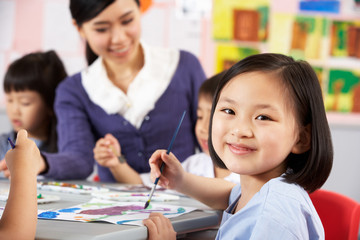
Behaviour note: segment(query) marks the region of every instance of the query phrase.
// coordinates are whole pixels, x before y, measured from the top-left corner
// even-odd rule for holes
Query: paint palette
[[[47,203],[58,201],[60,200],[60,197],[59,196],[51,195],[47,195],[41,194],[40,198],[39,195],[37,200],[38,204],[42,204]]]
[[[38,204],[48,203],[58,201],[60,200],[60,197],[58,196],[52,195],[48,195],[40,194],[37,196],[37,200]],[[0,201],[7,201],[9,193],[9,190],[7,189],[0,189]]]
[[[124,202],[130,202],[128,201],[136,202],[138,201],[145,202],[148,200],[149,196],[149,192],[143,193],[145,192],[107,192],[105,193],[92,193],[92,197],[93,196],[100,199],[110,200]],[[155,193],[152,197],[151,201],[170,201],[179,200],[179,196],[162,193]]]
[[[51,181],[49,182],[38,182],[37,187],[38,189],[48,191],[52,191],[69,193],[84,194],[89,194],[97,192],[108,192],[109,190],[108,188],[98,187],[97,186],[83,185],[70,183],[60,182],[55,182]]]

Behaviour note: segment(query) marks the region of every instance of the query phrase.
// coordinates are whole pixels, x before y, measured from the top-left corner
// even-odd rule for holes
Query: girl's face
[[[289,153],[295,150],[298,139],[298,128],[295,119],[294,113],[290,108],[290,104],[279,78],[276,74],[272,74],[259,72],[242,73],[235,77],[227,83],[222,90],[213,116],[212,137],[213,145],[216,152],[230,171],[240,174],[260,177],[264,177],[268,179],[280,176],[285,170],[285,159]]]
[[[88,43],[93,51],[99,56],[103,57],[107,61],[118,63],[125,63],[136,58],[139,50],[139,42],[141,29],[140,10],[134,0],[117,0],[110,5],[94,18],[82,24],[83,25],[77,28],[80,34]]]
[[[209,156],[208,140],[209,134],[209,125],[211,112],[212,102],[211,97],[200,93],[199,98],[197,112],[197,120],[195,128],[195,133],[199,144],[204,153],[208,154]]]
[[[46,131],[48,127],[48,120],[49,112],[43,100],[38,92],[29,90],[23,91],[12,91],[6,94],[6,109],[8,117],[15,132],[21,129],[25,129],[28,131],[29,137],[38,138],[42,138],[45,136],[42,136]]]

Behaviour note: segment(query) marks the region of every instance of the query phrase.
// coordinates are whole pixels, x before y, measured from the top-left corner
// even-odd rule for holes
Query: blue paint
[[[79,210],[82,208],[69,208],[65,209],[59,210],[59,212],[76,212],[74,211]]]
[[[185,209],[181,207],[177,209],[177,212],[180,213],[184,213],[185,211]]]
[[[136,219],[134,220],[124,220],[116,222],[116,224],[120,225],[128,222],[137,221],[142,219]]]
[[[340,4],[339,0],[304,0],[300,1],[300,10],[303,11],[311,11],[329,13],[339,13],[340,11]]]
[[[44,212],[38,215],[39,218],[44,218],[51,219],[56,218],[57,215],[59,215],[59,213],[50,211],[45,211],[47,212]]]

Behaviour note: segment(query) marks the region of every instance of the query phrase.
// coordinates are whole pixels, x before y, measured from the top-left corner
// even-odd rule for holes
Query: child
[[[36,179],[38,166],[41,161],[40,153],[35,143],[27,138],[27,134],[26,130],[19,130],[17,135],[16,146],[5,155],[6,164],[11,174],[10,189],[8,199],[0,221],[0,238],[3,239],[6,235],[6,239],[34,239],[36,230],[37,218],[37,183]]]
[[[232,173],[228,170],[219,168],[214,166],[209,155],[208,143],[208,133],[212,101],[212,100],[219,82],[224,73],[224,71],[214,76],[203,82],[199,89],[198,95],[197,118],[195,129],[195,134],[199,144],[203,152],[195,154],[187,158],[182,164],[185,171],[201,176],[208,177],[220,177],[232,182],[239,183],[239,178],[238,174]],[[108,166],[118,182],[127,183],[142,183],[149,186],[153,185],[149,173],[143,173],[139,175],[126,163],[120,163],[116,157],[108,158],[105,161],[103,157],[98,157],[106,150],[102,147],[106,145],[105,141],[114,144],[117,148],[121,147],[116,143],[116,140],[110,134],[105,136],[105,138],[99,140],[94,149],[94,156],[99,165],[104,166]],[[106,149],[109,151],[113,151],[113,149]]]
[[[225,72],[221,72],[210,78],[204,82],[201,86],[199,90],[197,113],[197,119],[195,127],[195,134],[198,142],[203,152],[198,153],[191,156],[186,159],[182,164],[185,171],[196,175],[213,178],[224,178],[224,179],[235,183],[239,183],[239,175],[228,170],[214,166],[210,156],[209,155],[208,141],[209,133],[209,127],[211,111],[212,101],[218,84],[222,77],[224,76]]]
[[[290,57],[279,54],[258,54],[246,58],[231,67],[220,82],[213,101],[210,124],[209,147],[210,154],[216,164],[240,175],[240,185],[233,187],[232,183],[213,178],[203,178],[185,172],[173,154],[167,155],[164,150],[157,150],[149,160],[152,177],[160,176],[159,164],[163,161],[166,165],[160,179],[159,185],[174,189],[199,200],[213,208],[225,210],[216,239],[324,239],[324,231],[319,217],[308,195],[322,186],[328,177],[332,167],[333,153],[331,138],[323,103],[321,89],[315,73],[309,64],[303,61],[295,61]],[[149,227],[149,235],[156,239],[156,234],[163,232],[158,220],[164,216],[152,216],[143,223]]]
[[[4,158],[5,153],[9,150],[10,146],[7,142],[8,137],[15,139],[17,131],[22,128],[27,130],[30,138],[35,141],[40,150],[46,152],[57,152],[56,118],[53,109],[55,94],[55,90],[57,86],[67,75],[62,62],[54,51],[38,52],[28,54],[15,61],[9,66],[4,79],[4,90],[6,94],[6,110],[13,129],[10,133],[1,135],[0,138],[0,159]],[[4,171],[5,176],[8,176],[9,171],[6,171],[6,165],[4,159],[0,163],[0,170]]]

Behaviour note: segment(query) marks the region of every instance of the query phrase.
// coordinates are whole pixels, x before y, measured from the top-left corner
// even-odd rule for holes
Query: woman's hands
[[[99,165],[105,167],[109,168],[117,182],[129,184],[141,184],[142,182],[140,175],[125,161],[121,163],[118,157],[121,155],[121,147],[117,139],[111,134],[106,134],[104,138],[99,139],[96,143],[95,147],[93,150],[95,159]]]
[[[118,141],[113,135],[108,133],[109,134],[106,134],[104,138],[99,139],[96,143],[94,150],[93,148],[94,157],[98,164],[104,167],[113,168],[119,165],[120,163],[117,157],[121,155],[121,147]]]

